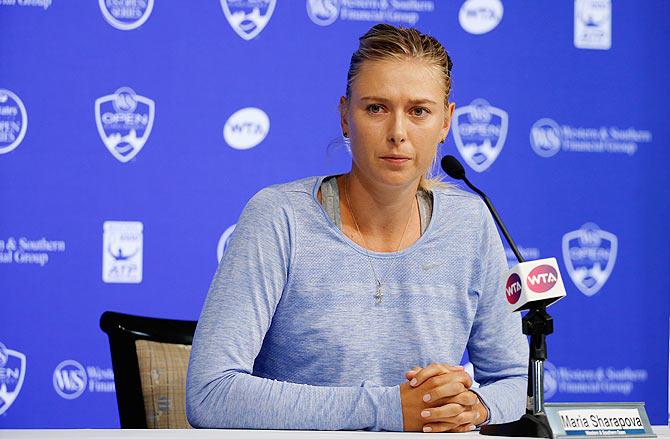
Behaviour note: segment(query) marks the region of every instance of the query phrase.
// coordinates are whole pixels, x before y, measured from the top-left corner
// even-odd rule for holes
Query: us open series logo
[[[475,99],[472,103],[466,106],[456,108],[452,119],[454,139],[459,152],[468,165],[477,172],[482,172],[489,168],[498,157],[504,145],[508,130],[508,114],[503,110],[493,106],[483,99]]]
[[[0,154],[6,154],[16,149],[21,143],[26,133],[28,121],[26,109],[22,101],[16,94],[9,90],[5,89],[0,89]]]
[[[120,30],[131,30],[136,29],[144,24],[148,19],[153,9],[154,4],[154,0],[99,0],[99,6],[105,20],[113,27]]]

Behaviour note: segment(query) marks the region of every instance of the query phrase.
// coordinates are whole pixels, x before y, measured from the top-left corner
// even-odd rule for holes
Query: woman
[[[226,253],[212,282],[194,339],[188,375],[187,418],[195,427],[279,429],[360,429],[404,431],[468,431],[485,422],[499,423],[514,420],[523,413],[525,402],[527,346],[518,315],[509,314],[503,302],[501,282],[507,268],[501,241],[486,209],[475,196],[429,178],[438,147],[448,132],[455,104],[449,103],[451,62],[440,42],[415,30],[379,24],[365,34],[351,59],[346,94],[340,101],[342,135],[350,141],[352,164],[350,173],[333,177],[315,177],[262,189],[245,207]],[[471,378],[457,365],[466,348],[474,365],[475,377],[482,386],[473,391]]]

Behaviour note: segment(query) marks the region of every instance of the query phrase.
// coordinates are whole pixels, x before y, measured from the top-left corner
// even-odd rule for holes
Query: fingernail
[[[417,383],[417,379],[415,378],[410,381],[410,385],[415,386]]]
[[[430,394],[425,394],[423,397],[423,401],[426,402],[430,401],[431,397]]]
[[[428,426],[424,427],[423,428],[423,432],[431,432],[432,430],[432,428]]]
[[[429,417],[430,415],[430,411],[426,410],[425,410],[421,412],[421,416],[424,417]]]
[[[476,429],[475,425],[470,425],[469,428],[470,431],[472,431]]]

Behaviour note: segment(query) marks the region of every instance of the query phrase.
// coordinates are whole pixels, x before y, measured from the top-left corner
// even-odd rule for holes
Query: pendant
[[[382,285],[378,280],[377,285],[376,292],[374,296],[376,300],[375,304],[381,304],[382,302],[383,296]]]

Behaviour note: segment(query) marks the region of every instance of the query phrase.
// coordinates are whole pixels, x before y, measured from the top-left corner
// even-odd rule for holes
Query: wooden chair
[[[186,417],[185,406],[186,376],[192,341],[197,322],[144,317],[106,311],[100,317],[100,326],[109,338],[121,428],[190,428]]]

